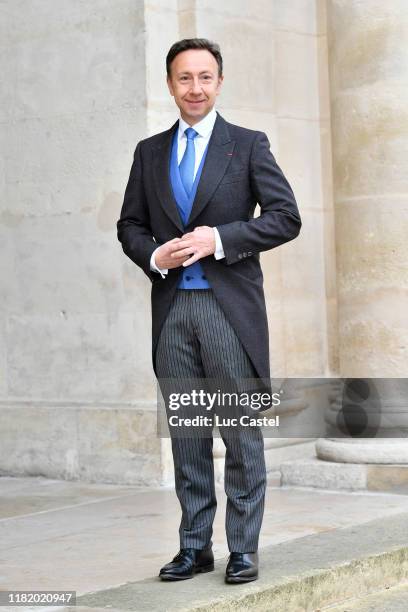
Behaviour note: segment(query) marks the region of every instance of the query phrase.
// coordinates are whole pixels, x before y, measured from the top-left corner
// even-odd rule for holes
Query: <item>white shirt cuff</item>
[[[165,277],[168,272],[168,269],[161,269],[156,266],[155,259],[155,254],[159,247],[157,247],[153,252],[150,259],[150,269],[153,271],[158,272],[160,273],[162,278],[166,278]]]
[[[214,256],[216,260],[224,258],[225,256],[221,239],[218,231],[216,227],[213,227],[215,238],[216,245],[216,249],[214,253]]]

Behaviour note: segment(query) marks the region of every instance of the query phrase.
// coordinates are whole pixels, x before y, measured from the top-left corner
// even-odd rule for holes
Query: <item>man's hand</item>
[[[172,250],[170,257],[172,261],[176,260],[180,261],[180,257],[184,260],[183,267],[186,267],[194,263],[200,259],[209,255],[214,254],[216,247],[215,237],[213,228],[208,226],[200,226],[195,228],[193,232],[186,233],[180,239],[176,239],[178,243],[171,241],[176,248]]]
[[[179,245],[182,239],[180,238],[175,238],[160,246],[157,250],[155,254],[155,262],[157,267],[163,269],[167,269],[176,268],[182,265],[190,256],[183,254],[176,257],[172,256],[174,252],[180,249]]]

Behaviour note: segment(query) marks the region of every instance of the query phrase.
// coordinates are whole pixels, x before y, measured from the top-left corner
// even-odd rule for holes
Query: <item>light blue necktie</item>
[[[195,155],[194,139],[198,134],[193,128],[189,127],[185,131],[187,139],[186,149],[179,166],[180,177],[188,197],[190,195],[194,181]]]

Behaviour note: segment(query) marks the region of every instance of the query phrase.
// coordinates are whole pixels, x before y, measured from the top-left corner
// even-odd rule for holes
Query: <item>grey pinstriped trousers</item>
[[[216,299],[211,289],[178,289],[159,337],[156,356],[156,367],[158,379],[197,378],[256,378],[256,372],[243,346]],[[229,550],[236,552],[251,552],[257,550],[264,509],[266,478],[263,435],[260,427],[242,427],[234,436],[228,435],[228,428],[220,426],[219,431],[226,447],[225,470],[224,478],[227,503],[225,526]],[[181,548],[192,548],[203,549],[212,544],[212,527],[217,505],[214,483],[213,448],[213,437],[172,437],[172,448],[175,473],[175,488],[183,512],[179,530]]]

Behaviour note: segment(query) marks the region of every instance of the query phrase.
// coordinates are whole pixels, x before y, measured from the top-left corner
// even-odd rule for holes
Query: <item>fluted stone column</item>
[[[408,377],[408,175],[406,171],[408,111],[408,49],[405,43],[408,33],[408,3],[404,0],[327,0],[335,217],[338,296],[340,374],[344,377]],[[383,438],[361,441],[319,440],[316,445],[318,457],[331,461],[361,463],[408,463],[408,441],[394,438],[386,440],[389,421],[402,428],[407,421],[408,398],[387,390],[389,385],[380,383],[380,395],[383,391],[382,412]]]

